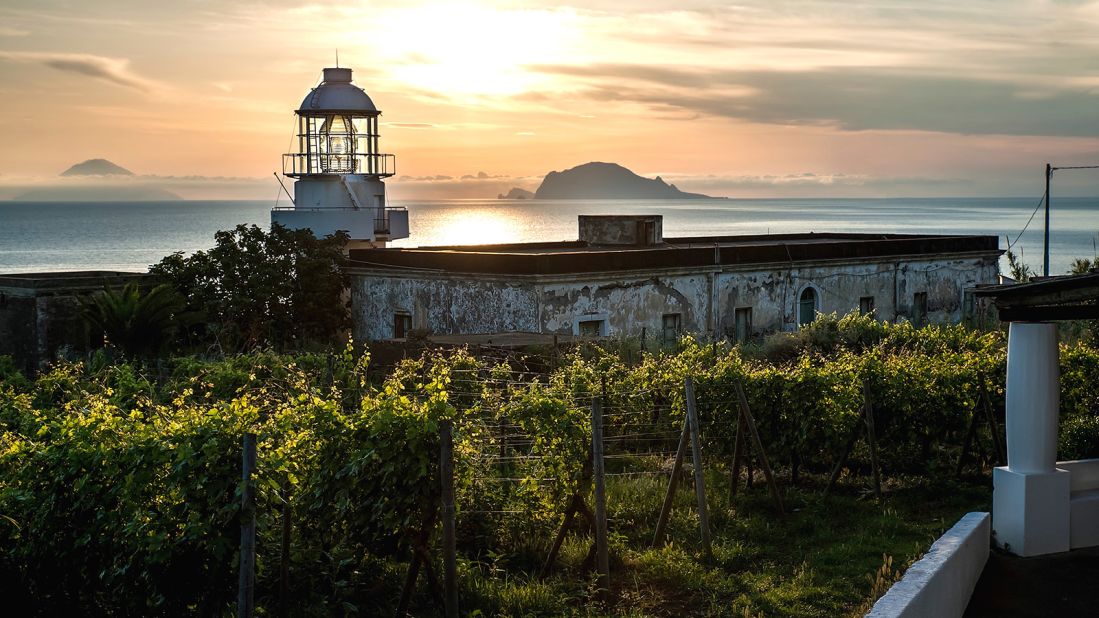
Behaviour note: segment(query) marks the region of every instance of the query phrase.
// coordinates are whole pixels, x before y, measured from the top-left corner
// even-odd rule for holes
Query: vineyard
[[[675,350],[641,354],[594,344],[487,359],[462,351],[431,351],[389,367],[377,367],[353,345],[330,354],[255,353],[213,360],[187,357],[139,365],[96,355],[84,362],[58,365],[32,380],[0,365],[0,577],[9,605],[42,615],[229,615],[236,606],[242,516],[241,450],[245,434],[255,434],[256,606],[258,615],[442,615],[445,568],[442,531],[451,512],[461,615],[748,615],[832,616],[854,614],[962,512],[988,507],[996,425],[972,422],[985,404],[1003,418],[1004,336],[956,327],[889,325],[855,315],[823,318],[798,333],[750,348],[683,340]],[[1099,455],[1099,350],[1082,342],[1062,346],[1062,459]],[[598,553],[600,506],[605,508],[607,566]],[[662,531],[657,525],[671,479],[678,481]],[[760,441],[750,442],[740,418],[749,409]],[[453,468],[452,512],[440,480]],[[772,496],[765,474],[773,471],[778,496]],[[685,432],[693,408],[697,432]]]

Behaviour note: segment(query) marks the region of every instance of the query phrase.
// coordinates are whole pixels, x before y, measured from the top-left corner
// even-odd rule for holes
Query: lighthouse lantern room
[[[385,246],[385,241],[408,237],[408,218],[405,209],[387,207],[384,179],[395,174],[395,156],[379,152],[378,110],[368,95],[352,82],[352,71],[348,68],[324,68],[322,83],[310,92],[297,110],[296,151],[283,155],[283,175],[294,179],[293,206],[272,209],[271,221],[293,229],[309,228],[318,238],[343,230],[351,236],[348,248]]]

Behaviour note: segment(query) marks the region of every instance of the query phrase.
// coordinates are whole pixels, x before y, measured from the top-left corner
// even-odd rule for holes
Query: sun
[[[498,9],[478,4],[455,4],[448,3],[416,6],[384,12],[365,36],[375,37],[370,46],[390,59],[388,69],[390,78],[413,88],[448,95],[512,95],[535,87],[546,77],[525,67],[534,64],[548,64],[564,61],[575,33],[574,14],[567,10],[538,10]]]

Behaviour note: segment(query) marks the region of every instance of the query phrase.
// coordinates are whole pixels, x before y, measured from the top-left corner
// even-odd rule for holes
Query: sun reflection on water
[[[517,242],[523,238],[519,220],[505,211],[485,209],[452,211],[434,221],[431,231],[427,234],[422,234],[417,245],[450,245],[495,244]]]

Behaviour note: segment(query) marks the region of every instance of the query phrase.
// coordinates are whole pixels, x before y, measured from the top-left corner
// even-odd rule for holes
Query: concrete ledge
[[[907,618],[928,617],[945,618],[962,616],[989,555],[991,526],[989,513],[973,512],[965,515],[933,544],[925,555],[908,569],[902,579],[891,587],[875,604],[866,618]]]
[[[1088,459],[1084,460],[1058,461],[1055,468],[1068,471],[1071,475],[1070,480],[1070,491],[1075,492],[1085,491],[1099,489],[1099,459]]]

